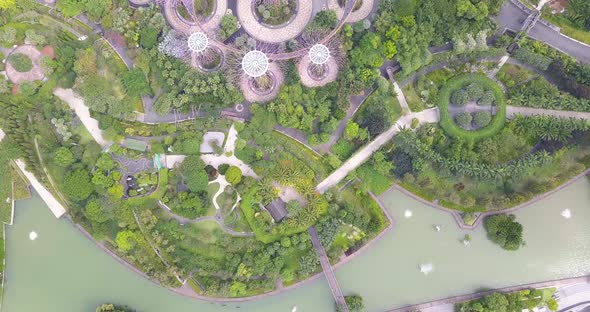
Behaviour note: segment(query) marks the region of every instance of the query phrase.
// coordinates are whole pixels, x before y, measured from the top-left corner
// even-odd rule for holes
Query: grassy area
[[[424,110],[425,109],[424,105],[420,96],[418,95],[413,83],[410,83],[402,88],[405,97],[409,107],[412,112],[419,112]]]
[[[527,69],[520,66],[514,64],[506,63],[501,69],[498,73],[496,77],[506,86],[510,88],[514,86],[517,86],[530,80],[538,76],[537,74]]]
[[[497,133],[504,127],[506,120],[506,105],[503,91],[495,82],[483,74],[463,74],[450,79],[440,91],[439,95],[438,104],[440,112],[440,125],[446,133],[453,137],[460,137],[472,141],[490,137]],[[455,91],[473,82],[479,83],[487,90],[491,90],[494,92],[497,109],[496,114],[488,126],[475,131],[466,130],[458,126],[453,119],[448,110],[451,94]]]
[[[380,195],[392,186],[392,181],[387,177],[383,175],[376,171],[374,167],[367,163],[366,163],[360,167],[356,170],[358,177],[362,180],[364,185],[372,192],[376,195]]]
[[[579,41],[590,44],[590,32],[579,28],[572,24],[568,19],[563,16],[559,14],[553,14],[550,12],[550,8],[546,7],[543,11],[543,18],[561,28],[561,33]]]
[[[11,166],[11,171],[13,186],[14,197],[13,200],[22,200],[30,198],[32,195],[30,190],[28,181],[22,176],[19,170],[15,166]]]
[[[214,216],[216,213],[216,209],[214,205],[213,204],[213,199],[214,195],[219,191],[220,185],[220,184],[216,182],[214,183],[210,183],[207,187],[207,193],[210,200],[212,204],[210,205],[208,210],[207,211],[206,216]]]

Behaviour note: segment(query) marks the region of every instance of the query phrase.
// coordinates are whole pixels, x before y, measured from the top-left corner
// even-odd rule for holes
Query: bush
[[[230,166],[227,164],[221,164],[218,168],[218,170],[219,174],[224,175],[225,175],[227,171]]]
[[[495,100],[494,92],[490,90],[486,91],[485,91],[483,95],[477,102],[478,105],[482,105],[484,106],[489,105],[493,105]]]
[[[486,111],[478,111],[474,113],[473,117],[473,121],[478,128],[482,128],[488,125],[491,121],[492,117],[490,112]]]
[[[484,90],[483,88],[480,84],[476,83],[472,83],[465,88],[465,89],[468,95],[469,99],[470,100],[478,101],[484,94]]]
[[[17,72],[22,72],[20,73],[28,72],[33,68],[33,64],[31,59],[28,56],[21,53],[16,53],[11,55],[10,54],[8,61],[13,67]]]
[[[454,92],[453,93],[451,97],[451,103],[455,105],[460,105],[462,106],[466,104],[469,100],[469,95],[467,91],[463,89],[459,89]]]
[[[522,235],[523,229],[522,225],[515,221],[515,215],[510,215],[503,214],[499,215],[489,216],[484,220],[484,226],[486,230],[488,238],[495,243],[499,244],[503,248],[507,250],[517,250],[524,243]]]
[[[220,34],[221,38],[224,40],[228,38],[239,29],[240,25],[237,18],[234,15],[230,14],[226,14],[222,19],[220,26],[221,29]]]
[[[463,74],[450,79],[439,92],[438,106],[440,111],[440,126],[446,133],[453,137],[461,137],[470,140],[477,140],[492,136],[498,132],[504,127],[506,120],[506,110],[503,90],[492,80],[483,74]],[[491,90],[494,94],[495,99],[497,106],[497,112],[489,125],[476,131],[471,131],[463,129],[456,125],[448,110],[450,95],[454,92],[473,82],[478,82],[484,89]]]
[[[514,54],[513,52],[513,57],[521,61],[539,69],[544,71],[548,69],[549,65],[553,62],[551,58],[534,52],[528,49],[523,47],[518,49]]]
[[[227,170],[225,176],[226,180],[232,185],[236,185],[240,183],[242,178],[242,173],[239,167],[235,166],[230,166]]]
[[[466,128],[471,125],[472,119],[472,117],[470,113],[466,112],[462,112],[455,117],[456,123],[460,126],[464,128]]]

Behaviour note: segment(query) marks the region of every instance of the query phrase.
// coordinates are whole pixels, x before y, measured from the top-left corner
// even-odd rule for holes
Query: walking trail
[[[102,147],[105,148],[111,145],[112,142],[104,138],[102,131],[99,127],[99,122],[95,119],[91,117],[89,109],[85,104],[82,98],[78,95],[71,89],[56,88],[53,93],[63,101],[69,105],[71,109],[73,109],[95,141]]]
[[[539,108],[523,107],[519,107],[507,105],[506,109],[507,117],[512,118],[516,115],[532,116],[536,116],[543,115],[564,118],[571,118],[582,119],[590,121],[590,112],[565,111],[563,110],[555,110]]]
[[[433,108],[417,113],[411,113],[401,117],[396,123],[385,132],[381,134],[346,161],[343,165],[331,174],[315,188],[319,193],[323,193],[327,190],[334,186],[347,176],[351,172],[364,163],[375,152],[392,139],[401,129],[410,127],[413,119],[416,118],[420,124],[429,123],[434,123],[439,121],[439,113],[438,108]]]
[[[53,194],[46,189],[37,179],[34,174],[26,170],[25,164],[20,158],[14,161],[21,171],[29,181],[31,185],[40,196],[55,216],[57,218],[59,218],[66,213],[66,210],[62,204],[55,198]]]

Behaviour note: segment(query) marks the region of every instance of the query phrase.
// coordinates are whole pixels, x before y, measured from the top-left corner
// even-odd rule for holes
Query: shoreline
[[[210,297],[197,294],[189,286],[189,292],[186,292],[188,286],[185,284],[179,288],[172,288],[164,286],[156,280],[151,278],[133,265],[103,244],[95,240],[81,225],[77,224],[68,215],[66,217],[73,227],[77,229],[84,236],[116,261],[128,269],[149,281],[161,287],[178,295],[207,302],[220,304],[227,303],[242,303],[251,302],[281,294],[312,282],[324,276],[323,271],[318,272],[304,280],[298,282],[291,285],[276,289],[270,292],[248,297],[227,298],[221,297]],[[385,311],[392,312],[408,312],[435,306],[461,302],[482,297],[494,292],[508,292],[532,288],[555,287],[586,282],[590,282],[590,275],[574,277],[509,286],[499,288],[495,288],[485,291],[466,294],[438,299],[422,303],[396,308],[391,308]],[[351,255],[341,259],[338,263],[334,264],[332,268],[337,269],[350,261],[357,256],[363,253],[377,241],[390,232],[395,227],[396,221],[382,204],[380,198],[371,192],[369,192],[370,196],[374,199],[384,213],[390,224],[385,228],[381,232]],[[563,184],[554,190],[540,196],[536,200],[544,198],[559,190],[561,190],[585,175],[589,169]],[[513,207],[517,209],[523,208],[531,204],[531,200],[521,207]],[[393,185],[391,188],[406,190],[397,185]]]

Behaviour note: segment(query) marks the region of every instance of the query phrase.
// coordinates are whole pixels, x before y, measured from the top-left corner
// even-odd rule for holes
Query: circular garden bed
[[[363,4],[363,0],[357,0],[353,8],[353,12],[356,11],[361,8],[362,4]],[[343,8],[345,7],[348,0],[337,0],[338,4],[341,8]]]
[[[438,101],[438,105],[440,112],[440,126],[446,133],[454,137],[462,137],[467,139],[474,140],[492,136],[498,132],[504,127],[506,116],[506,105],[503,91],[498,84],[483,74],[464,74],[452,78],[445,84],[439,93]]]
[[[215,0],[194,0],[193,7],[196,15],[201,17],[205,19],[209,18],[213,13],[215,9]],[[191,16],[184,5],[180,4],[177,6],[178,14],[186,20],[192,20]]]
[[[253,9],[259,22],[271,26],[279,26],[290,23],[297,11],[298,0],[257,0],[253,2]]]
[[[22,73],[26,73],[32,70],[33,66],[33,63],[31,59],[27,55],[20,53],[14,53],[9,56],[8,61],[10,64],[17,72]]]

